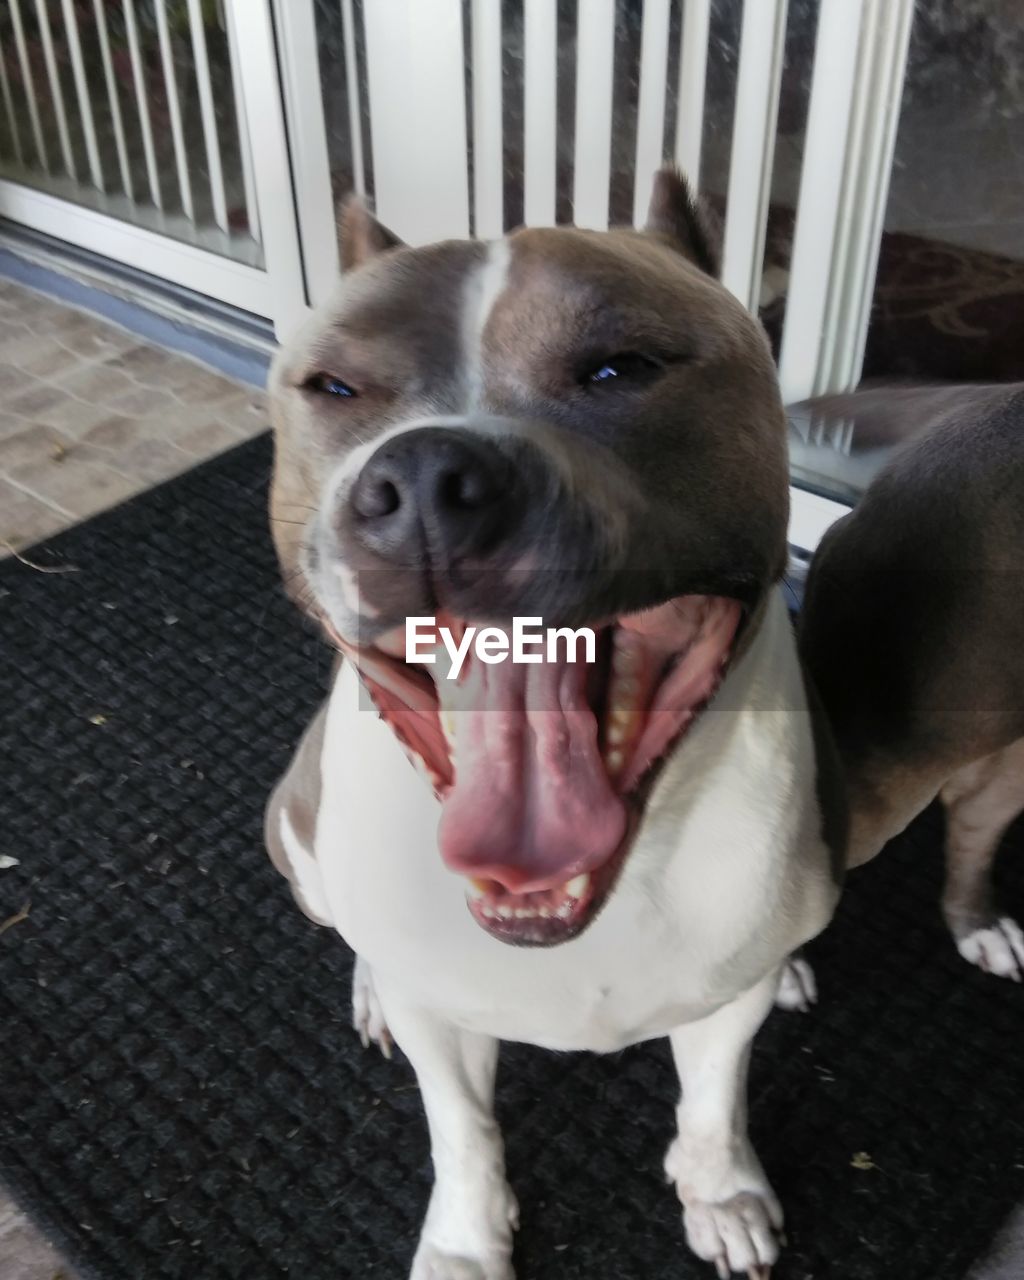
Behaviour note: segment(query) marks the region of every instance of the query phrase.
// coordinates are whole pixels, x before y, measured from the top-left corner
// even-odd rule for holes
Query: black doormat
[[[407,1065],[364,1052],[348,1023],[350,957],[340,939],[303,918],[261,848],[261,807],[320,693],[329,655],[299,624],[279,591],[264,516],[270,449],[261,439],[56,539],[32,558],[77,570],[44,574],[9,560],[0,569],[0,693],[5,719],[0,764],[0,851],[21,861],[0,874],[0,921],[30,910],[0,936],[0,1177],[86,1272],[108,1280],[340,1280],[406,1276],[429,1184],[429,1158],[418,1096]],[[756,1046],[751,1092],[753,1136],[788,1213],[789,1246],[777,1280],[960,1280],[1024,1192],[1024,1074],[1020,1054],[1024,990],[973,971],[957,957],[937,914],[940,820],[929,813],[876,864],[853,878],[836,924],[812,949],[824,1001],[813,1016],[773,1013]],[[503,1049],[499,1103],[524,1224],[516,1251],[519,1280],[681,1280],[712,1275],[686,1252],[674,1197],[659,1175],[676,1093],[668,1053],[661,1043],[605,1057]],[[1006,904],[1024,914],[1024,857],[1004,860]]]

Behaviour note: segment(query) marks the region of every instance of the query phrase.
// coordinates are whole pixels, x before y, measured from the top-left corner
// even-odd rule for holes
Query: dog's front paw
[[[368,1048],[371,1042],[376,1043],[385,1058],[390,1059],[392,1055],[393,1041],[385,1021],[384,1015],[374,985],[371,967],[361,958],[357,956],[354,969],[352,993],[353,1027],[360,1036],[364,1048]]]
[[[665,1170],[669,1181],[674,1183],[683,1208],[683,1219],[688,1245],[701,1258],[714,1264],[723,1280],[738,1272],[754,1280],[766,1280],[779,1254],[784,1215],[749,1142],[709,1143],[678,1135],[666,1153]]]
[[[518,1200],[501,1172],[479,1169],[463,1186],[453,1182],[445,1190],[435,1183],[409,1280],[515,1280],[511,1261],[513,1232],[519,1227]]]
[[[793,954],[787,961],[781,971],[774,1003],[777,1008],[790,1011],[808,1012],[817,1002],[818,996],[815,975],[809,963],[799,954]]]
[[[1002,917],[986,927],[980,927],[955,939],[958,950],[963,958],[987,973],[1007,978],[1019,983],[1024,981],[1024,934],[1016,921],[1008,917]]]
[[[782,1226],[782,1213],[771,1191],[762,1194],[742,1192],[721,1203],[692,1202],[684,1205],[684,1223],[688,1244],[699,1257],[715,1265],[721,1280],[727,1280],[736,1272],[753,1280],[768,1280],[772,1266],[779,1256],[779,1236]]]
[[[423,1241],[418,1250],[409,1280],[515,1280],[511,1263],[506,1256],[479,1259],[448,1254]]]

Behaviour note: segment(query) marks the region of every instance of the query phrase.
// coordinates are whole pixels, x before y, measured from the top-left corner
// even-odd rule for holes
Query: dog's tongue
[[[442,720],[453,746],[454,782],[445,797],[439,832],[441,854],[449,868],[468,877],[494,880],[516,893],[557,887],[606,861],[622,841],[628,821],[624,802],[611,788],[599,749],[597,721],[585,697],[586,664],[565,661],[519,664],[506,661],[492,666],[471,658],[458,682],[438,679]]]

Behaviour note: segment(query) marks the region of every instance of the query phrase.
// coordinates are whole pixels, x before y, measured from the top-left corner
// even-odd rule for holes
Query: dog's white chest
[[[556,1048],[615,1049],[702,1016],[751,984],[825,923],[834,900],[814,794],[815,763],[803,688],[783,605],[773,603],[758,637],[709,710],[665,767],[620,878],[600,916],[580,937],[554,948],[514,948],[492,938],[475,923],[465,903],[465,882],[445,869],[435,842],[440,806],[377,716],[350,666],[340,674],[332,695],[322,757],[322,798],[317,828],[316,860],[332,922],[349,944],[378,972],[417,1000],[469,1028]]]

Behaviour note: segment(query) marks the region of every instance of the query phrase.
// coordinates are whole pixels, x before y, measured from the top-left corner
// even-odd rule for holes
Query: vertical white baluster
[[[166,8],[167,0],[154,0],[154,6],[171,129],[179,191],[183,212],[190,222],[195,222],[195,215],[187,151],[184,137],[175,65]]]
[[[341,0],[345,69],[353,179],[356,193],[365,196],[366,188],[365,162],[363,143],[361,89],[359,78],[355,23],[352,0]]]
[[[238,43],[238,62],[242,77],[242,90],[254,139],[253,159],[257,196],[261,212],[262,237],[271,311],[278,339],[285,342],[307,315],[301,253],[282,96],[281,68],[269,0],[224,0],[228,8],[234,9],[229,21]],[[299,68],[312,78],[316,66]],[[295,6],[295,0],[284,0],[290,6]]]
[[[405,239],[417,243],[469,235],[469,210],[463,35],[461,0],[391,0],[386,4],[368,4],[364,7],[376,208],[383,221]]]
[[[676,163],[687,177],[694,192],[699,189],[705,101],[706,77],[710,28],[710,12],[711,0],[683,0],[684,4],[681,43],[675,149]]]
[[[497,238],[503,234],[503,141],[502,114],[502,29],[500,0],[472,0],[472,56],[475,234],[481,238]]]
[[[89,89],[87,81],[74,0],[61,0],[65,22],[65,31],[75,84],[80,120],[84,134],[92,184],[101,192],[105,189],[104,178]]]
[[[765,235],[772,174],[788,0],[746,0],[743,13],[721,281],[751,310],[757,310],[763,267]]]
[[[42,132],[34,81],[26,43],[20,5],[20,0],[10,0],[10,8],[15,41],[26,97],[32,132],[38,160],[44,171],[49,173],[50,169],[49,160]]]
[[[316,9],[312,0],[275,0],[273,7],[281,86],[291,156],[294,199],[303,250],[303,271],[306,293],[314,306],[324,302],[333,291],[339,272],[335,199],[327,137],[323,89],[319,80],[320,64]],[[247,84],[246,69],[242,66],[242,81]]]
[[[227,206],[222,163],[209,61],[202,10],[201,0],[188,0],[188,10],[208,173],[215,223],[225,234],[229,231]]]
[[[16,161],[19,166],[24,165],[24,157],[17,122],[11,88],[6,65],[6,51],[0,41],[0,90],[2,94],[8,126],[13,146]]]
[[[859,55],[864,4],[859,0],[821,0],[796,220],[780,360],[780,376],[785,400],[795,401],[813,395],[824,332],[832,275],[844,246],[837,239],[850,133],[855,124],[855,79]]]
[[[111,118],[114,133],[122,187],[129,200],[134,201],[134,186],[129,163],[116,77],[114,72],[104,0],[93,0],[94,13]]]
[[[554,0],[524,0],[524,221],[526,225],[554,225],[556,210],[557,142],[557,10]]]
[[[148,104],[148,91],[139,37],[137,18],[133,0],[122,0],[133,78],[136,105],[143,145],[150,195],[153,205],[158,209],[163,209],[163,202]]]
[[[46,0],[35,0],[35,5],[44,60],[58,132],[60,146],[64,167],[67,174],[73,181],[77,181],[77,171],[69,133],[66,110],[53,44],[52,32]]]
[[[669,34],[670,0],[644,0],[640,68],[640,82],[638,102],[633,221],[636,226],[643,225],[651,193],[653,175],[664,159],[665,111]]]
[[[234,26],[235,17],[233,5],[225,5],[225,27],[228,45],[232,86],[247,220],[250,235],[258,244],[261,238],[258,203],[256,194],[253,165],[250,126],[248,119],[242,75],[238,54],[238,41]]]
[[[837,312],[848,286],[848,276],[854,269],[853,260],[863,239],[860,228],[852,224],[859,213],[854,188],[858,180],[858,169],[869,125],[870,107],[865,81],[871,82],[875,74],[875,51],[877,47],[881,17],[881,0],[862,0],[863,10],[848,130],[843,157],[844,176],[836,222],[833,256],[829,271],[834,278],[830,281],[811,386],[816,387],[821,379],[828,380],[835,356],[839,332],[844,326]],[[786,383],[793,384],[795,379],[788,374]],[[789,319],[788,300],[786,323]]]
[[[599,229],[607,229],[610,179],[615,25],[615,0],[587,0],[578,10],[574,195],[574,223],[578,226]]]
[[[843,330],[838,335],[836,363],[831,372],[830,387],[853,387],[860,378],[864,357],[896,143],[897,131],[909,52],[909,44],[915,9],[914,0],[891,0],[884,7],[879,38],[876,73],[869,92],[869,122],[857,187],[861,197],[863,215],[857,225],[859,235],[851,254],[853,288]]]
[[[779,372],[785,399],[792,401],[852,387],[859,377],[869,320],[913,11],[912,0],[823,0],[820,21]]]

